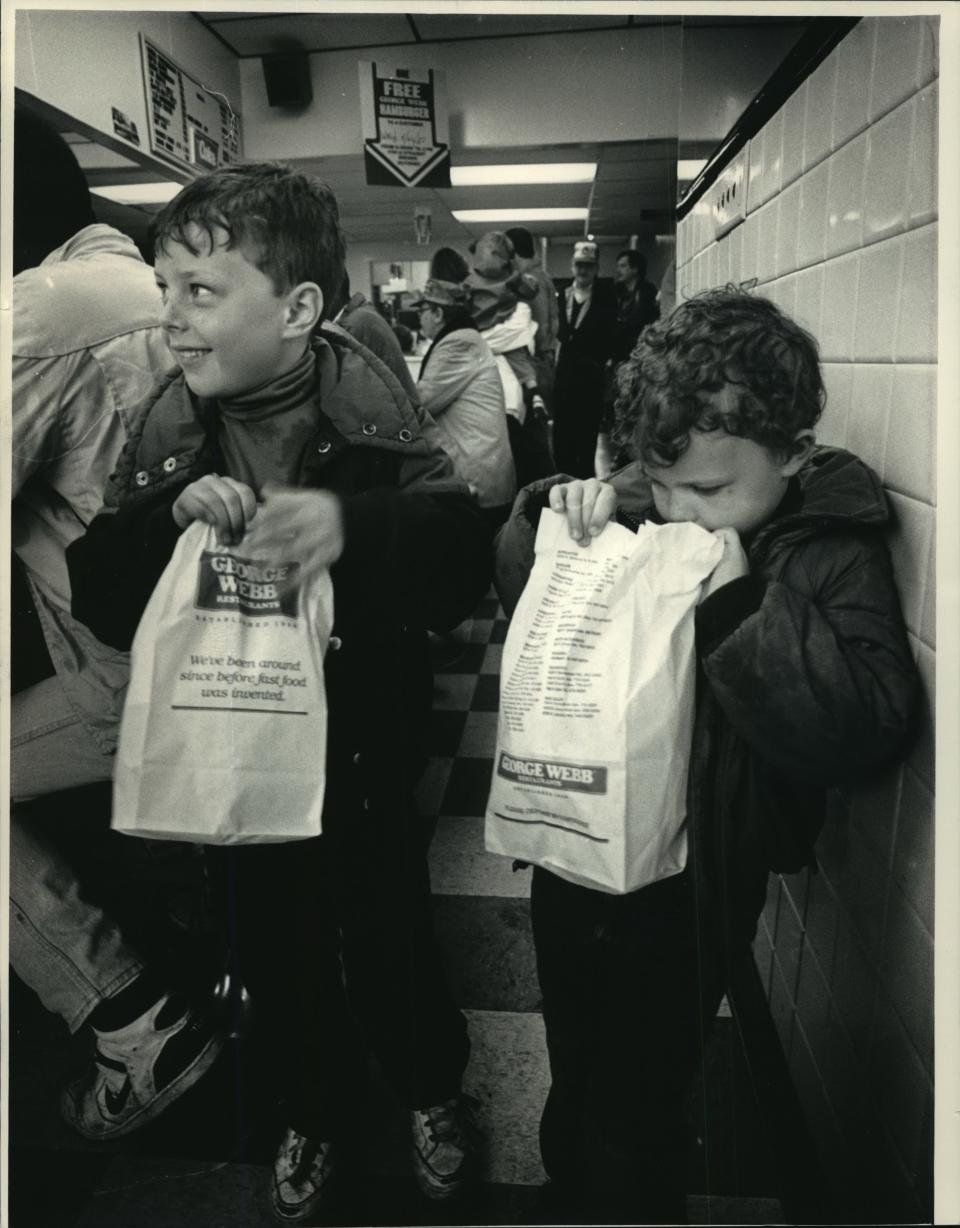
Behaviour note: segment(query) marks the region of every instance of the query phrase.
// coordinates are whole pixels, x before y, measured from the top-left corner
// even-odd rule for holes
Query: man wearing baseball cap
[[[595,477],[595,457],[604,393],[604,367],[610,356],[616,322],[616,302],[611,286],[597,281],[599,262],[599,247],[592,239],[575,242],[572,261],[573,283],[559,294],[559,351],[556,372],[553,446],[558,471],[579,478]]]

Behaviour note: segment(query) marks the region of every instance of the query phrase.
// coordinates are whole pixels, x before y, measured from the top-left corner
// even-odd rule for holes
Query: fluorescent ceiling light
[[[451,168],[451,184],[456,187],[467,186],[590,183],[594,180],[597,167],[595,162],[519,164],[459,166]]]
[[[690,181],[694,180],[706,164],[706,159],[702,160],[679,160],[677,164],[677,169],[678,179],[682,181]]]
[[[497,208],[452,210],[453,217],[458,221],[466,224],[483,223],[517,222],[576,221],[586,221],[588,214],[588,207],[555,207],[531,208]]]
[[[90,191],[94,194],[104,197],[116,203],[128,205],[153,204],[164,204],[176,196],[185,185],[178,182],[163,181],[151,183],[138,183],[91,186]]]

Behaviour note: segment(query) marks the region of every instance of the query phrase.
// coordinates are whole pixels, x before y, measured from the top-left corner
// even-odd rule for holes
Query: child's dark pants
[[[723,993],[716,961],[700,959],[693,889],[688,872],[626,895],[616,896],[571,884],[544,870],[533,869],[532,920],[552,1081],[541,1123],[541,1146],[544,1168],[575,1221],[606,1223],[684,1222],[685,1101],[698,1065],[704,1037]]]
[[[286,1124],[318,1140],[336,1138],[352,1132],[362,1111],[369,1048],[408,1107],[428,1107],[457,1094],[469,1051],[465,1020],[448,993],[433,935],[424,836],[411,806],[401,813],[349,808],[324,815],[324,835],[309,841],[214,850],[221,885],[225,890],[230,939],[253,1004],[256,1027],[266,1039],[285,1106]]]

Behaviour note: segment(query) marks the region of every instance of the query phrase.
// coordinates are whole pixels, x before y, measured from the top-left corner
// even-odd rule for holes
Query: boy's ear
[[[815,445],[815,434],[813,430],[805,429],[798,432],[795,436],[786,461],[780,470],[783,477],[792,477],[801,469],[808,459]]]
[[[292,338],[308,335],[313,331],[321,316],[324,300],[320,287],[315,282],[303,282],[291,289],[286,296],[286,303],[284,317],[285,335]]]

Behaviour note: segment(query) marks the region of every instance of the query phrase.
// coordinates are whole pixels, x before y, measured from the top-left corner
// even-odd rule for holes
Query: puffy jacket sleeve
[[[851,782],[873,771],[899,751],[912,724],[919,695],[919,680],[906,635],[889,555],[879,532],[833,533],[798,543],[785,567],[768,580],[755,573],[728,584],[706,599],[697,610],[697,645],[704,672],[728,719],[757,754],[785,775],[811,786],[831,786]]]

